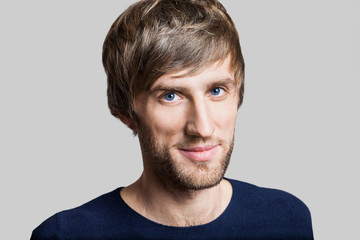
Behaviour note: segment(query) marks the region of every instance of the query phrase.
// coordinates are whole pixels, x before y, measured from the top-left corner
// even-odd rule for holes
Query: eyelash
[[[174,90],[175,91],[168,90],[168,91],[161,95],[161,100],[162,100],[169,103],[174,102],[174,100],[182,99],[182,97]],[[223,87],[215,87],[211,88],[209,92],[210,92],[211,96],[220,98],[221,97],[223,96],[226,91]],[[215,89],[219,89],[220,91],[220,93],[216,95],[211,94],[211,92]],[[173,99],[170,100],[165,98],[168,96],[170,95],[175,95]],[[177,98],[179,99],[176,99]]]
[[[218,97],[223,95],[225,91],[224,88],[219,87],[215,87],[210,90],[211,95],[216,96],[218,96]],[[216,89],[219,89],[220,91],[220,93],[216,95],[213,95],[212,92],[212,91]]]
[[[168,102],[172,102],[174,99],[175,101],[176,95],[179,99],[180,97],[176,92],[172,91],[170,92],[168,92],[162,95],[162,99],[163,99]],[[167,95],[168,97],[170,95],[174,95],[174,98],[171,100],[166,99]]]

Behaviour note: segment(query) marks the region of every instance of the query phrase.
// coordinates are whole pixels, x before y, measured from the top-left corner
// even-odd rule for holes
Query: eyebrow
[[[189,90],[190,88],[186,86],[177,86],[173,84],[169,83],[159,83],[154,87],[150,88],[150,93],[151,93],[159,91],[167,91],[184,92],[189,92]],[[226,79],[217,80],[213,81],[207,85],[208,90],[209,89],[214,88],[219,86],[223,86],[234,87],[236,86],[235,80],[231,78],[224,78]]]
[[[215,87],[221,86],[234,87],[235,89],[236,85],[236,81],[234,79],[230,78],[226,78],[224,79],[212,82],[209,86],[208,88],[211,89]]]

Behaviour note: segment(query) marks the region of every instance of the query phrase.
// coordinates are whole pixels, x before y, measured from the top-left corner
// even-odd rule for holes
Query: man
[[[142,0],[129,7],[113,24],[105,40],[103,50],[103,62],[108,79],[108,103],[112,114],[128,126],[139,138],[143,161],[143,173],[137,181],[128,187],[120,188],[99,197],[79,207],[56,214],[41,224],[32,234],[32,240],[41,239],[313,239],[310,212],[298,198],[282,191],[262,188],[242,182],[224,178],[233,147],[235,122],[238,109],[242,102],[244,89],[244,63],[235,26],[222,5],[215,0]]]

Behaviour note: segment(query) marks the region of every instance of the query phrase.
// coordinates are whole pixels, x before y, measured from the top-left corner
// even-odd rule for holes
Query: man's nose
[[[193,101],[190,107],[188,119],[186,127],[186,132],[188,135],[201,137],[206,138],[206,137],[210,137],[213,135],[215,127],[215,123],[212,114],[211,110],[211,106],[207,103],[205,99],[200,99],[202,100]]]

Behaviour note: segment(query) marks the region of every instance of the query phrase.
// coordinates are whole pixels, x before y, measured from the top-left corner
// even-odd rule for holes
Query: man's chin
[[[226,168],[224,168],[220,163],[215,169],[208,166],[210,162],[194,162],[195,166],[191,166],[191,170],[183,167],[185,166],[174,166],[173,169],[174,170],[173,174],[167,176],[167,180],[172,186],[172,187],[176,188],[180,190],[202,190],[214,187],[220,183],[224,176]]]
[[[184,191],[187,190],[194,191],[198,191],[208,189],[216,186],[220,183],[223,178],[222,176],[221,178],[213,179],[209,181],[208,179],[195,180],[193,179],[189,181],[190,180],[185,180],[178,182],[177,186],[176,188]]]

